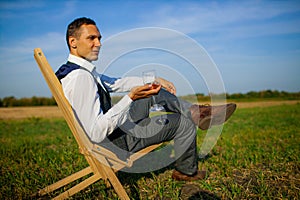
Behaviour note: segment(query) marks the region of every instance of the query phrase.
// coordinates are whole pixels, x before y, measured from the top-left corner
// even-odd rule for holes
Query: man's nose
[[[99,38],[95,39],[95,45],[96,47],[100,47],[101,45],[101,43],[99,39],[97,39]]]

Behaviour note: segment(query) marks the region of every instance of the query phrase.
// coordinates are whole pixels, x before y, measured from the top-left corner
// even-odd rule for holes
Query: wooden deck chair
[[[36,48],[34,51],[34,57],[59,107],[62,112],[65,119],[78,144],[80,153],[85,157],[89,165],[89,166],[59,181],[40,190],[37,194],[41,196],[67,185],[80,178],[92,173],[92,175],[76,185],[54,198],[57,199],[64,199],[69,197],[80,191],[99,180],[103,179],[108,187],[113,186],[120,199],[129,199],[128,195],[116,175],[116,172],[125,167],[131,167],[134,161],[140,158],[160,146],[161,144],[152,145],[130,156],[127,161],[120,160],[114,153],[102,147],[91,142],[75,117],[71,106],[65,97],[60,83],[40,48]]]

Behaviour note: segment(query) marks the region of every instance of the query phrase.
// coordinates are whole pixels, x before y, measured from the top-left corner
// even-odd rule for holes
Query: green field
[[[199,161],[199,167],[208,169],[208,176],[205,180],[189,183],[175,181],[171,180],[172,166],[151,173],[139,174],[118,173],[119,178],[132,199],[300,199],[300,104],[257,108],[248,108],[238,109],[223,129],[222,134],[216,145],[206,159]],[[4,120],[0,121],[1,158],[0,199],[38,199],[34,195],[38,190],[66,176],[86,167],[86,160],[78,153],[78,149],[72,135],[63,119],[49,119],[32,118],[24,120]],[[113,189],[106,189],[104,183],[100,181],[74,196],[73,199],[118,199]],[[205,132],[199,132],[199,145]],[[52,193],[47,197],[52,197],[57,193]]]

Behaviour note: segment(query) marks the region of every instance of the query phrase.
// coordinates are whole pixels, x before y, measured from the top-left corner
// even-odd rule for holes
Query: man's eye
[[[100,42],[101,38],[102,37],[94,36],[91,36],[87,37],[87,39],[92,41],[96,39],[98,39]]]

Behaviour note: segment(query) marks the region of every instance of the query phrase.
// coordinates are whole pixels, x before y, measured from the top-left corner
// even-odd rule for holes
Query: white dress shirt
[[[97,143],[102,141],[106,136],[110,134],[127,120],[129,116],[128,111],[130,104],[133,102],[127,94],[116,104],[104,114],[100,106],[100,103],[97,85],[95,82],[95,78],[105,90],[109,92],[128,92],[133,87],[143,85],[142,77],[135,77],[113,78],[103,75],[97,73],[94,64],[84,59],[70,54],[68,60],[68,61],[76,64],[86,69],[87,70],[73,70],[65,77],[61,81],[64,93],[67,99],[70,103],[77,117],[81,123],[84,129],[92,141]]]

